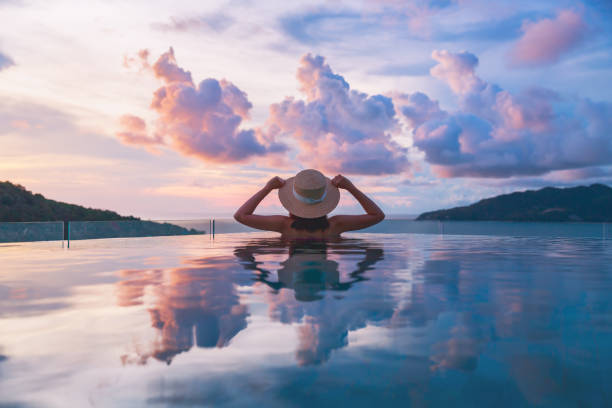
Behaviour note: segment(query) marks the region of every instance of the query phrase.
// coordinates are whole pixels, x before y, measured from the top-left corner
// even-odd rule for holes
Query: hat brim
[[[327,193],[323,201],[315,204],[308,204],[301,201],[294,196],[293,191],[294,176],[285,181],[285,183],[278,191],[279,199],[284,208],[296,216],[304,218],[316,218],[321,217],[331,212],[338,204],[340,197],[339,189],[332,184],[330,179],[326,177],[327,184],[326,189]]]

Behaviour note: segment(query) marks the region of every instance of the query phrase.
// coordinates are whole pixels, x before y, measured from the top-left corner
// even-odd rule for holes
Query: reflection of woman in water
[[[285,288],[294,290],[296,300],[303,301],[310,301],[323,298],[319,293],[324,290],[339,291],[347,291],[353,284],[367,279],[363,275],[366,271],[371,269],[374,264],[383,258],[383,250],[358,244],[350,244],[351,240],[341,242],[338,246],[344,250],[356,250],[364,255],[364,259],[357,264],[357,268],[349,274],[349,280],[341,281],[338,262],[327,259],[327,248],[333,244],[322,241],[293,241],[289,246],[289,257],[281,263],[281,268],[277,271],[278,277],[277,281],[270,280],[270,272],[260,267],[254,256],[258,253],[264,253],[270,245],[258,241],[254,244],[237,248],[234,253],[240,260],[245,269],[256,271],[256,280],[267,285],[276,291]]]
[[[361,229],[374,225],[383,220],[385,216],[381,209],[369,198],[352,184],[348,179],[341,175],[337,175],[332,181],[316,170],[308,169],[300,172],[294,177],[284,180],[279,177],[272,178],[265,186],[242,205],[236,212],[234,217],[238,222],[257,229],[279,232],[285,238],[310,238],[321,239],[338,237],[342,232]],[[339,189],[344,189],[351,193],[360,204],[366,213],[362,215],[338,215],[328,218],[327,214],[333,210],[338,204],[340,195]],[[282,204],[289,212],[289,216],[280,215],[266,216],[252,214],[260,203],[273,189],[279,189],[279,198]]]

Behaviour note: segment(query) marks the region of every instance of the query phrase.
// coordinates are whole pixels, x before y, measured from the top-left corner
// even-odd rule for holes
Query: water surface
[[[338,243],[284,243],[268,234],[241,233],[216,236],[189,236],[75,241],[69,251],[52,242],[0,245],[0,406],[64,407],[69,406],[296,406],[549,406],[554,407],[605,406],[611,404],[612,344],[612,241],[603,239],[411,234],[353,234]]]

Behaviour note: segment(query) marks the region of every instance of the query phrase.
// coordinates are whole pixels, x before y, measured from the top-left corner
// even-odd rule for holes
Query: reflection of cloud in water
[[[478,358],[485,344],[489,339],[481,333],[479,333],[478,326],[471,322],[464,322],[452,327],[448,334],[448,339],[434,344],[433,343],[431,359],[434,363],[431,367],[432,370],[447,369],[456,369],[466,371],[472,371],[477,368]]]
[[[581,315],[591,315],[602,299],[584,298],[583,294],[594,280],[585,279],[585,273],[599,275],[612,272],[612,265],[601,263],[605,256],[576,256],[586,244],[596,253],[606,247],[596,240],[579,243],[579,248],[573,240],[551,240],[498,238],[492,237],[480,240],[464,240],[450,238],[436,241],[430,258],[413,276],[413,283],[408,302],[396,310],[393,319],[396,326],[428,327],[434,339],[429,351],[432,370],[453,369],[472,371],[477,369],[479,359],[486,345],[507,339],[523,342],[534,342],[555,355],[561,342],[559,325],[576,325],[587,331],[587,325],[582,322],[571,322],[573,314],[579,309]],[[575,309],[569,314],[555,306],[570,301]],[[590,355],[591,346],[575,344],[574,349],[582,347],[582,354]],[[566,285],[572,278],[567,271],[575,273],[575,285]],[[539,367],[540,374],[545,376],[547,369]],[[564,273],[563,279],[559,279],[559,273]],[[540,364],[536,358],[531,364]],[[541,379],[543,385],[549,380]]]
[[[31,282],[24,282],[14,281],[7,284],[0,284],[0,317],[13,317],[34,316],[61,309],[68,307],[70,304],[62,300],[69,294],[69,290],[64,287],[51,287],[45,286]]]
[[[141,353],[135,358],[124,356],[123,362],[145,363],[149,356],[168,363],[179,353],[190,350],[194,345],[205,348],[226,346],[237,333],[246,327],[247,307],[241,304],[236,289],[237,284],[249,282],[243,271],[237,273],[232,257],[216,257],[190,260],[187,267],[164,270],[121,271],[121,275],[126,279],[117,284],[119,305],[126,306],[141,304],[147,287],[151,287],[154,299],[149,308],[152,326],[159,330],[161,336],[154,344],[153,351]]]

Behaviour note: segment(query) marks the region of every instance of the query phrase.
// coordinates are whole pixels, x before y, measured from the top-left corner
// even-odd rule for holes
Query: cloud
[[[596,179],[607,178],[612,177],[612,167],[590,167],[588,168],[575,169],[567,170],[563,170],[553,173],[555,177],[563,181],[579,181]]]
[[[451,88],[455,93],[462,94],[477,91],[483,87],[483,83],[475,74],[475,69],[479,62],[476,56],[468,52],[454,53],[444,50],[434,50],[431,57],[439,63],[431,68],[430,72],[433,77],[446,81]]]
[[[123,363],[146,364],[150,357],[170,364],[176,355],[188,351],[195,346],[202,348],[226,347],[235,336],[247,326],[248,309],[246,305],[241,304],[237,289],[238,284],[247,284],[249,277],[247,272],[233,270],[233,257],[209,257],[189,260],[186,266],[166,269],[126,270],[119,271],[122,280],[117,283],[118,305],[124,307],[128,307],[142,304],[144,295],[148,288],[153,288],[154,298],[148,309],[153,327],[159,330],[159,339],[153,343],[150,351],[139,350],[135,355],[125,354],[122,358]],[[172,278],[166,281],[162,278],[166,275]]]
[[[440,42],[463,42],[467,41],[488,42],[498,42],[510,40],[514,40],[522,34],[521,28],[525,19],[536,19],[544,17],[548,15],[543,11],[530,10],[528,11],[520,11],[515,14],[507,16],[501,16],[489,13],[481,20],[467,22],[454,24],[438,24],[429,39]]]
[[[456,53],[445,51],[434,51],[432,55],[439,63],[431,71],[432,75],[446,81],[459,99],[459,109],[455,112],[448,112],[440,109],[437,103],[424,94],[395,95],[394,99],[406,121],[414,130],[414,146],[425,153],[425,160],[432,165],[435,173],[443,177],[504,177],[545,174],[555,170],[566,170],[612,164],[612,137],[608,131],[612,126],[612,104],[581,98],[567,99],[550,90],[539,88],[529,88],[517,94],[513,94],[476,76],[475,71],[478,61],[475,55],[466,52]]]
[[[392,94],[393,101],[405,118],[409,126],[413,129],[432,119],[442,119],[446,117],[447,113],[441,110],[438,102],[429,98],[426,94],[420,92],[416,92],[412,94],[402,94],[398,93]]]
[[[150,136],[147,131],[146,123],[142,118],[131,115],[123,115],[119,120],[121,130],[116,133],[117,138],[123,143],[127,145],[140,146],[144,147],[152,153],[159,153],[157,147],[163,145],[164,143],[163,139],[158,135]]]
[[[535,22],[525,22],[522,27],[523,35],[514,46],[509,55],[511,66],[537,66],[553,64],[559,60],[561,56],[578,46],[586,38],[588,27],[579,12],[570,9],[560,11],[554,19],[545,18]]]
[[[2,53],[0,53],[0,71],[1,71],[14,65],[15,65],[13,60],[9,57],[6,55]]]
[[[333,10],[325,8],[316,8],[318,9],[304,11],[281,17],[279,21],[280,29],[287,35],[300,43],[309,44],[315,44],[337,40],[346,31],[362,31],[371,26],[363,20],[363,15],[359,12],[347,10]]]
[[[391,134],[398,130],[398,123],[392,100],[388,97],[381,95],[369,95],[352,89],[343,77],[333,72],[323,57],[307,54],[302,57],[297,74],[300,89],[306,96],[306,101],[289,98],[270,107],[270,115],[266,124],[266,133],[274,137],[288,137],[297,142],[300,150],[298,158],[302,163],[331,173],[342,172],[353,174],[393,174],[402,172],[408,169],[407,150],[393,140]]]
[[[168,52],[162,54],[154,64],[152,67],[154,75],[163,81],[168,84],[175,83],[185,83],[193,85],[193,81],[190,72],[185,70],[178,66],[174,53],[173,47],[170,47]]]
[[[135,56],[125,55],[123,57],[123,61],[122,65],[126,68],[131,68],[135,67],[141,70],[150,69],[150,65],[148,59],[150,55],[150,51],[147,49],[141,49]]]
[[[155,91],[150,107],[157,115],[153,136],[147,136],[145,122],[135,116],[127,115],[122,118],[123,131],[116,135],[125,143],[147,147],[164,144],[185,155],[195,157],[206,161],[226,163],[243,161],[253,157],[285,152],[287,147],[268,135],[264,136],[259,131],[251,129],[240,129],[241,122],[246,119],[252,106],[244,92],[227,80],[205,79],[196,85],[193,81],[191,73],[177,65],[172,47],[151,66],[152,73],[165,84]]]
[[[235,21],[232,17],[222,13],[212,13],[194,17],[187,17],[183,18],[171,17],[169,23],[153,23],[152,28],[165,32],[172,31],[177,32],[204,31],[221,32],[225,31],[235,23]]]
[[[312,7],[283,15],[279,20],[279,25],[282,32],[295,41],[309,45],[334,42],[335,47],[346,38],[351,44],[356,37],[369,37],[379,35],[382,22],[385,29],[385,35],[391,33],[396,36],[405,38],[406,34],[413,38],[422,39],[437,35],[434,25],[431,21],[434,16],[455,4],[455,0],[442,1],[426,0],[407,1],[399,0],[367,2],[364,7],[358,8],[341,5],[334,7]],[[452,41],[454,34],[448,36]]]
[[[407,26],[412,34],[422,37],[430,37],[433,28],[430,21],[433,16],[443,10],[457,3],[457,0],[416,0],[412,1],[396,0],[379,0],[373,3],[378,4],[383,7],[388,14],[395,15],[399,14],[404,16],[406,20]]]

